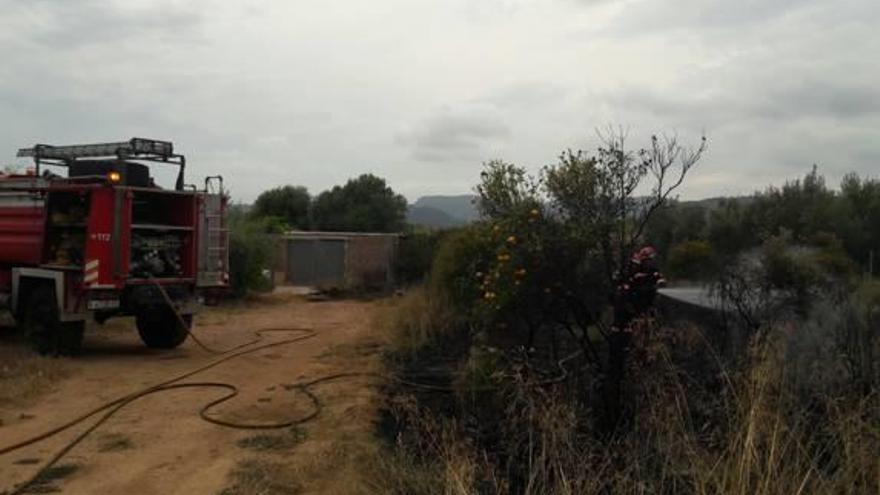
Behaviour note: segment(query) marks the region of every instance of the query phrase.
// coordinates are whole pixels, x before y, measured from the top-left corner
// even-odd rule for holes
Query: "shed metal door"
[[[295,239],[288,242],[287,277],[290,284],[300,286],[329,287],[343,287],[345,282],[345,240],[309,239]]]

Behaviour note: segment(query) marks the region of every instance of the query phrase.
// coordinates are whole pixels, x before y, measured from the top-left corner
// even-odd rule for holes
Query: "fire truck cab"
[[[76,352],[81,345],[86,320],[92,319],[100,323],[115,316],[134,316],[141,339],[150,348],[174,348],[186,340],[197,303],[204,297],[213,297],[228,288],[228,234],[226,222],[227,199],[220,176],[208,177],[201,189],[184,184],[185,156],[175,153],[171,142],[134,138],[126,142],[64,146],[38,145],[18,151],[18,156],[33,158],[34,168],[25,174],[0,174],[0,307],[10,312],[28,340],[42,353],[67,354]],[[173,189],[157,187],[149,165],[177,166],[178,172]]]

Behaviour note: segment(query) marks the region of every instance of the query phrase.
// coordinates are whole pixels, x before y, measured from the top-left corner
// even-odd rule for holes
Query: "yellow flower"
[[[512,235],[507,238],[507,242],[510,244],[516,244],[517,240],[515,236]]]
[[[531,213],[532,216],[538,216],[540,213],[538,209],[532,209],[530,213]]]

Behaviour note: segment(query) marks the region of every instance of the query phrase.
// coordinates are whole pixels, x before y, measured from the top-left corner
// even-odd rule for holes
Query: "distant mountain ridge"
[[[454,218],[469,222],[477,220],[479,216],[476,205],[477,196],[472,194],[465,194],[463,195],[441,195],[421,196],[413,205],[417,207],[428,207],[437,209],[445,212]]]
[[[476,196],[469,194],[464,195],[433,195],[420,197],[408,208],[407,221],[411,224],[435,228],[447,228],[461,226],[476,220],[480,217],[475,204]]]
[[[479,213],[476,206],[477,196],[470,194],[462,195],[432,195],[420,197],[408,207],[407,216],[408,223],[415,225],[433,228],[450,228],[465,225],[479,219]],[[747,195],[739,197],[713,197],[696,200],[681,200],[676,203],[682,208],[701,207],[709,211],[718,208],[723,201],[731,201],[741,204],[747,204],[753,199]],[[649,201],[648,197],[638,199]]]
[[[407,223],[418,226],[434,228],[450,228],[464,225],[466,222],[456,218],[441,210],[430,207],[421,207],[410,205],[408,208],[406,218]]]

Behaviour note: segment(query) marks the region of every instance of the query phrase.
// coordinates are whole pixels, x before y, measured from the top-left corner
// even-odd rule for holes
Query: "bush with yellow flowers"
[[[591,250],[592,239],[570,228],[540,195],[539,186],[531,182],[522,169],[500,162],[493,162],[487,165],[478,188],[484,220],[468,229],[467,242],[461,237],[441,251],[434,268],[434,281],[443,280],[442,285],[456,295],[473,317],[474,323],[503,344],[531,347],[555,341],[558,332],[588,326],[597,319],[607,303],[607,292],[595,250]],[[458,266],[455,277],[450,277],[452,265]],[[461,279],[462,271],[470,271],[466,279]]]
[[[432,272],[433,283],[452,296],[473,326],[494,339],[498,347],[523,346],[540,350],[553,349],[549,354],[556,358],[560,346],[578,348],[596,364],[601,353],[601,336],[608,336],[609,316],[618,281],[623,279],[630,254],[643,242],[641,238],[648,220],[683,180],[704,149],[687,150],[672,139],[651,138],[651,148],[629,152],[624,145],[625,135],[611,136],[595,154],[568,150],[560,155],[558,164],[545,167],[538,175],[529,174],[525,169],[499,160],[486,163],[476,190],[482,220],[464,231],[440,250]],[[636,198],[636,191],[647,184],[649,196]]]

